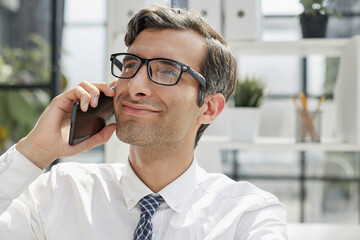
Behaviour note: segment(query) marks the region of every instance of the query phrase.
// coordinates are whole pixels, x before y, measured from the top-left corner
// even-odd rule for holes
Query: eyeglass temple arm
[[[202,75],[195,71],[190,67],[187,67],[186,72],[187,72],[198,81],[201,86],[205,88],[206,86],[206,80]]]
[[[116,58],[112,56],[110,60],[113,61],[114,64],[121,70],[123,66],[123,64]]]

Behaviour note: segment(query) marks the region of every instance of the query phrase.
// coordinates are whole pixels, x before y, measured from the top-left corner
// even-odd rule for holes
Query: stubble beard
[[[178,127],[181,126],[180,120],[178,116],[174,116],[170,119],[163,118],[165,116],[160,117],[157,121],[139,121],[136,119],[123,118],[120,116],[116,116],[116,122],[117,126],[116,131],[117,137],[122,141],[131,145],[142,147],[161,148],[173,146],[179,144],[179,141],[183,138],[182,133],[187,132]]]
[[[129,120],[130,121],[123,122],[117,121],[116,136],[117,134],[118,139],[128,144],[133,145],[144,147],[156,146],[159,143],[164,141],[163,136],[165,131],[161,128],[153,126],[143,127],[139,126],[140,124],[135,121]],[[149,128],[152,127],[152,129]]]
[[[170,118],[167,118],[163,116],[159,117],[158,121],[149,122],[143,121],[139,121],[135,118],[133,119],[122,116],[121,111],[116,114],[116,134],[119,140],[134,146],[137,146],[152,149],[156,148],[160,150],[171,149],[176,148],[183,141],[187,134],[190,130],[190,128],[194,123],[189,119],[191,121],[184,125],[184,118],[180,118],[185,114],[184,112],[178,112]],[[195,115],[198,112],[194,112]],[[187,111],[186,114],[189,114]]]
[[[176,148],[181,142],[184,138],[186,134],[187,130],[185,129],[178,128],[179,124],[177,121],[178,119],[176,118],[171,121],[163,121],[146,125],[144,125],[134,120],[121,120],[117,119],[116,124],[117,122],[116,134],[119,140],[134,146],[142,147],[146,148],[147,147],[155,150],[155,148],[159,149]]]

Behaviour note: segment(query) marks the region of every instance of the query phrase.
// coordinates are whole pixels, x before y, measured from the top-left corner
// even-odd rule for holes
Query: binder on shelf
[[[224,0],[224,35],[227,40],[261,40],[261,35],[262,17],[260,0]]]
[[[127,25],[131,18],[142,8],[146,6],[147,1],[145,0],[133,0],[131,1],[127,1],[126,4],[120,1],[115,4],[115,13],[112,17],[116,18],[117,29],[116,30],[121,33],[125,33],[127,29]]]
[[[150,6],[157,1],[141,0],[134,0],[125,2],[117,0],[108,0],[108,49],[110,53],[115,52],[126,51],[127,49],[124,44],[124,38],[127,31],[127,26],[130,20],[137,12],[145,7]],[[169,6],[170,2],[163,1],[163,5]]]
[[[221,0],[207,0],[206,2],[202,0],[189,0],[188,5],[189,9],[192,9],[197,11],[201,13],[207,20],[214,29],[220,33],[222,33],[221,28]]]

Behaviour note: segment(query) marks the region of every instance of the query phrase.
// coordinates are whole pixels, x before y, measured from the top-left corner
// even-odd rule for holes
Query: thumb
[[[106,126],[98,133],[92,136],[88,139],[82,142],[81,142],[74,146],[75,147],[78,149],[81,149],[81,153],[82,152],[90,150],[96,146],[106,143],[110,138],[115,131],[116,129],[116,125],[117,124],[113,123]]]

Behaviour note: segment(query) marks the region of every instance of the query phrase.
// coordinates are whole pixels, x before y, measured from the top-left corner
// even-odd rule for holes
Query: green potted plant
[[[326,35],[326,29],[329,16],[333,15],[340,16],[340,14],[337,10],[330,7],[330,2],[334,2],[336,0],[299,0],[303,7],[303,11],[300,15],[300,22],[302,30],[302,34],[304,38],[324,38]]]
[[[230,125],[231,127],[230,136],[232,140],[244,142],[252,142],[257,135],[258,125],[260,117],[260,106],[264,98],[264,93],[265,85],[260,77],[254,76],[246,76],[242,78],[239,78],[236,84],[234,95],[233,97],[234,101],[234,108],[231,109],[231,120]]]
[[[239,79],[238,80],[236,84],[234,95],[234,106],[237,107],[251,107],[255,108],[259,107],[264,97],[264,84],[261,79],[260,77],[252,76],[246,76],[246,77]]]

